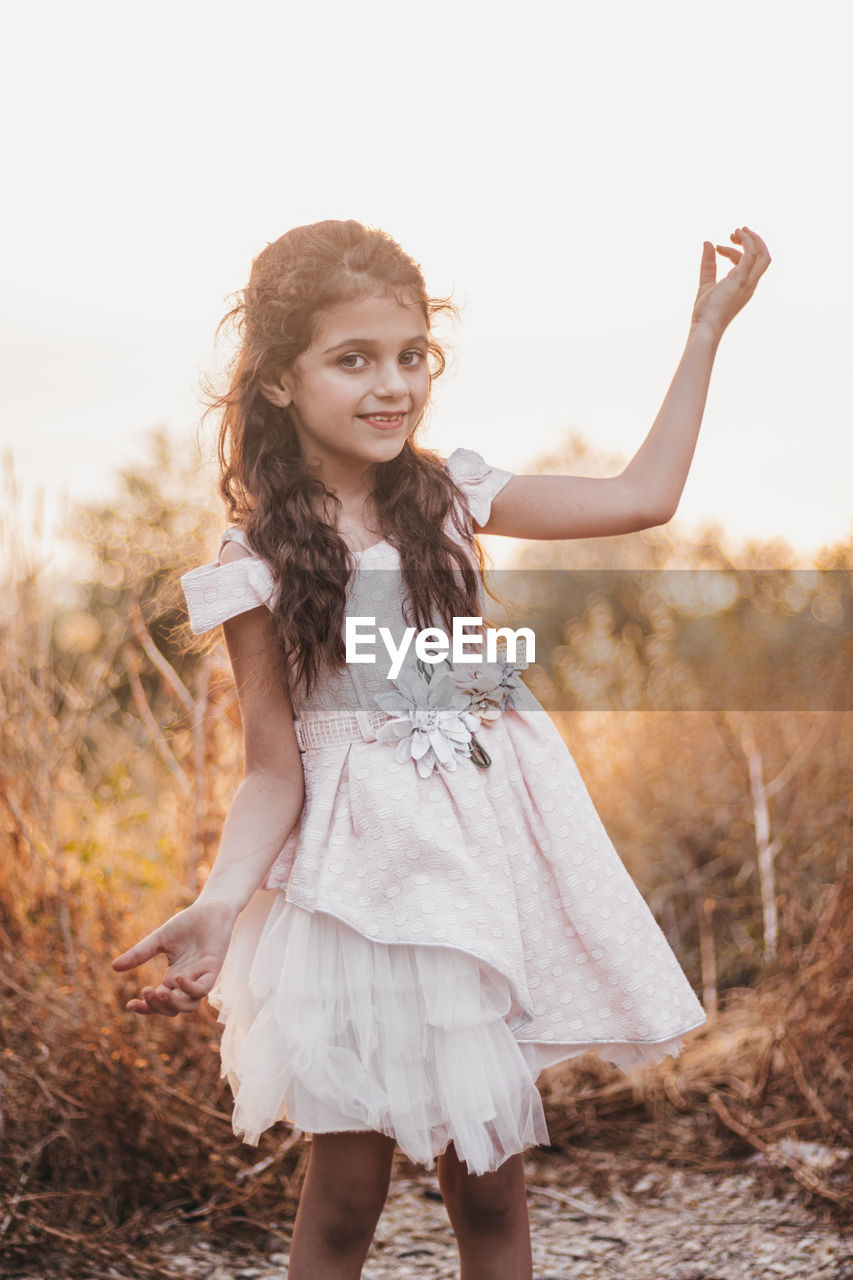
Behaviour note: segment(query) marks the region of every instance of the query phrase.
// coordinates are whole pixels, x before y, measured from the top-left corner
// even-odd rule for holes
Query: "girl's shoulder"
[[[460,447],[454,450],[447,459],[442,459],[444,466],[465,496],[473,520],[482,527],[487,523],[494,497],[515,474],[509,470],[491,465],[476,451]]]
[[[234,526],[225,529],[220,538],[217,560],[193,569],[182,575],[181,583],[188,609],[191,629],[196,635],[208,631],[230,618],[260,605],[273,606],[276,588],[274,576],[269,566],[251,551],[242,527]]]
[[[230,526],[221,534],[216,560],[182,574],[181,582],[187,605],[191,629],[196,635],[208,631],[237,614],[262,605],[274,608],[277,588],[273,572],[265,562],[253,552],[242,527]],[[487,523],[493,498],[515,473],[491,465],[476,451],[459,447],[441,461],[463,495],[473,521],[481,527]]]
[[[218,557],[219,564],[223,564],[254,556],[255,554],[250,547],[244,530],[238,526],[230,526],[222,533],[219,544]]]

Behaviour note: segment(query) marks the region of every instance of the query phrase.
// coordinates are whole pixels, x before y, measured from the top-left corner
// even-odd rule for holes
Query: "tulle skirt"
[[[371,940],[328,913],[307,911],[290,902],[281,890],[259,890],[237,920],[226,960],[209,997],[223,1024],[221,1043],[222,1071],[234,1095],[233,1128],[247,1143],[256,1144],[262,1131],[283,1118],[308,1133],[373,1130],[387,1134],[410,1159],[429,1168],[451,1140],[472,1174],[494,1171],[511,1155],[550,1140],[535,1079],[541,1065],[534,1045],[521,1045],[511,1029],[523,1018],[505,977],[466,952],[445,946],[386,944]]]

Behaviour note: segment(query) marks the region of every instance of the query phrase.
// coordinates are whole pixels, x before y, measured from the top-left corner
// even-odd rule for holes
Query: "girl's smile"
[[[321,463],[325,482],[346,489],[359,482],[367,468],[396,457],[421,417],[429,392],[429,334],[421,306],[384,294],[375,294],[336,305],[322,315],[310,347],[281,373],[278,385],[262,387],[268,401],[287,408],[305,456]]]
[[[364,421],[377,428],[383,430],[396,429],[403,425],[406,419],[406,415],[403,411],[398,414],[393,416],[383,415],[360,415]]]

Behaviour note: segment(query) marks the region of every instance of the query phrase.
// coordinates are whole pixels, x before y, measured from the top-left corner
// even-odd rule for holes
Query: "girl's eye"
[[[339,363],[342,366],[349,369],[354,369],[364,367],[354,362],[360,361],[365,362],[365,357],[357,353],[350,353],[340,358]]]
[[[413,349],[403,353],[400,357],[401,363],[408,366],[414,366],[418,364],[425,358],[424,353],[417,349]]]

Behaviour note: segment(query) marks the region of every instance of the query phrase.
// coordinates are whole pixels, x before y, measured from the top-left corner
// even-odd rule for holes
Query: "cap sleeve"
[[[275,594],[275,579],[267,564],[255,555],[251,555],[222,565],[219,560],[196,568],[182,575],[181,582],[187,604],[192,632],[199,634],[210,630],[233,616],[264,604],[271,608]],[[243,532],[240,528],[230,528],[223,533],[220,540],[219,558],[226,541],[235,541],[250,551]]]
[[[465,494],[473,520],[482,527],[488,522],[493,499],[509,480],[513,478],[514,472],[491,466],[475,451],[458,447],[447,459],[445,466]]]

